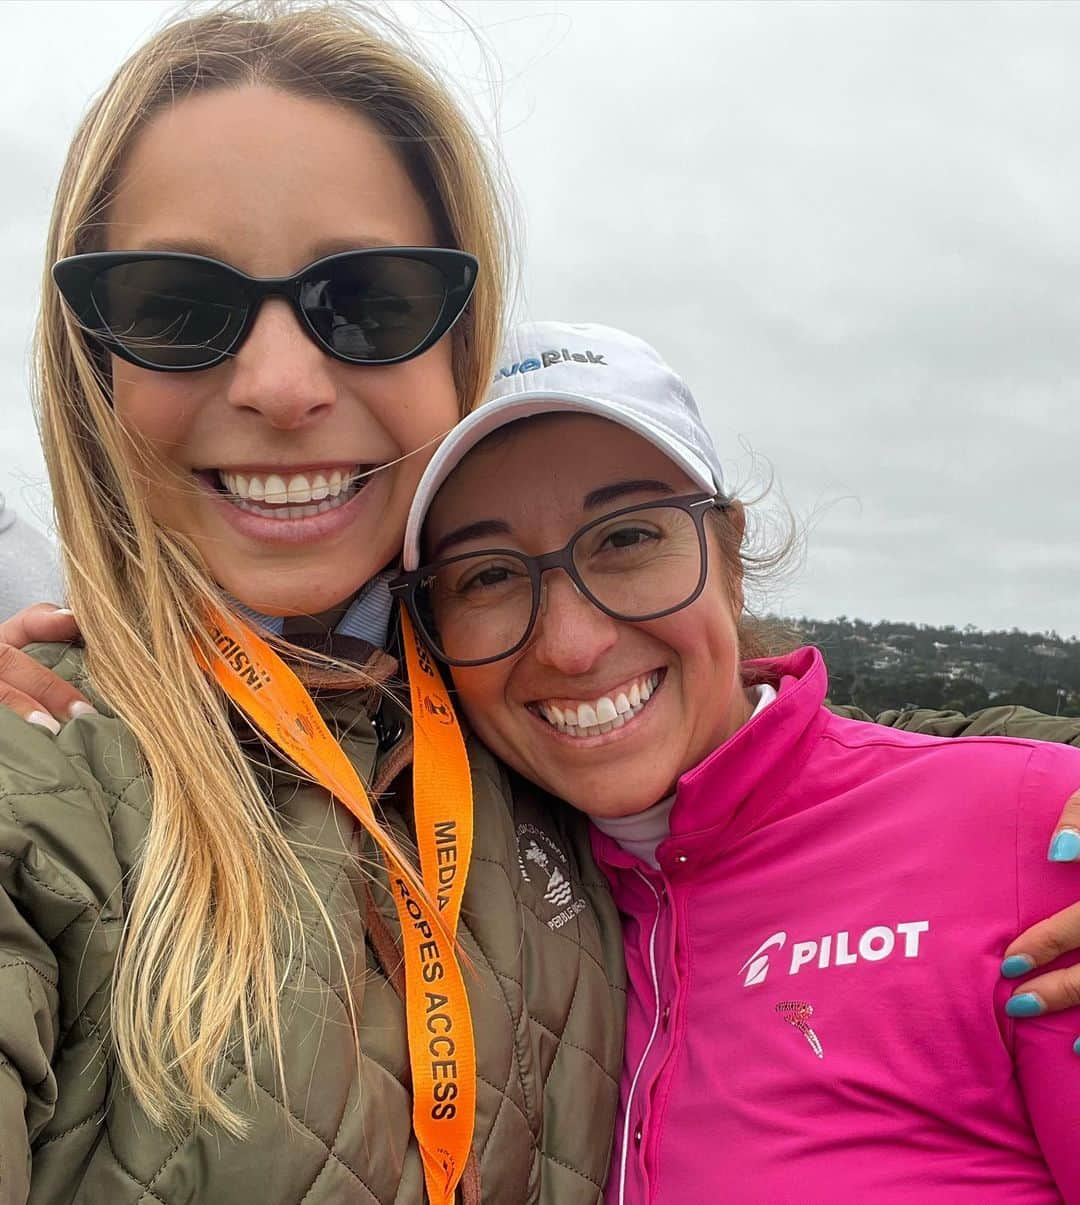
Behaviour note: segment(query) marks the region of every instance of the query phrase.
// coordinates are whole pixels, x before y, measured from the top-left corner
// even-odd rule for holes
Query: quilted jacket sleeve
[[[15,901],[27,885],[32,892],[41,889],[33,880],[33,871],[1,823],[0,878],[4,889],[0,893],[0,1205],[23,1205],[29,1190],[30,1140],[51,1117],[56,1097],[55,1081],[50,1064],[55,1044],[58,1022],[57,963],[47,944],[21,914]]]
[[[968,715],[951,711],[938,711],[924,708],[884,711],[876,717],[876,722],[890,727],[937,736],[1004,736],[1080,746],[1080,718],[1047,715],[1022,706],[1001,706],[981,710]],[[867,721],[875,719],[859,709],[851,706],[833,706],[831,710],[848,718]]]
[[[23,1205],[29,1191],[30,1147],[56,1115],[57,1089],[52,1064],[63,1028],[74,1024],[79,991],[64,993],[65,976],[88,980],[87,967],[79,961],[89,932],[108,925],[87,865],[110,839],[107,808],[84,764],[78,720],[70,724],[58,739],[0,708],[0,1205]]]
[[[50,889],[32,838],[7,790],[0,794],[0,1205],[22,1205],[29,1191],[30,1141],[51,1117],[56,1098],[56,1085],[51,1066],[59,1020],[58,963],[43,934],[37,931],[32,918],[37,904],[48,901]],[[9,730],[0,744],[0,767],[7,771],[12,759]],[[33,745],[51,739],[43,732],[39,735],[28,727],[22,738]]]

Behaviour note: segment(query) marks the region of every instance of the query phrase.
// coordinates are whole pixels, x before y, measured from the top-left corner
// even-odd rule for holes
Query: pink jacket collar
[[[750,685],[767,681],[777,688],[778,698],[678,780],[675,806],[671,815],[671,836],[659,846],[658,855],[662,866],[665,851],[677,845],[680,851],[694,854],[696,861],[722,851],[781,811],[787,790],[809,755],[829,718],[822,706],[828,687],[827,671],[818,649],[805,646],[783,657],[743,662],[743,681]],[[607,866],[630,868],[639,864],[613,840],[592,828],[593,849],[598,861]]]

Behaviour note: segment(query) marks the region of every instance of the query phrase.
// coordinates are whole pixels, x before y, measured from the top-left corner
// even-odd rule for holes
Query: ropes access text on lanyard
[[[430,1205],[450,1205],[470,1152],[475,1119],[476,1063],[471,1013],[454,944],[471,853],[473,825],[471,779],[464,744],[446,688],[424,647],[418,642],[406,614],[402,616],[414,727],[413,798],[423,895],[415,872],[395,858],[377,821],[361,779],[330,732],[302,683],[274,651],[234,614],[219,612],[209,618],[216,656],[209,665],[198,648],[195,655],[232,700],[276,747],[352,812],[377,843],[386,861],[404,945],[407,1028],[413,1088],[413,1125],[422,1159]]]

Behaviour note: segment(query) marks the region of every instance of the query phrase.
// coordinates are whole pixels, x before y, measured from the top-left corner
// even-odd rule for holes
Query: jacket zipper
[[[629,1145],[630,1127],[633,1110],[634,1095],[641,1075],[659,1029],[661,1016],[660,993],[656,967],[656,936],[660,918],[661,898],[649,878],[636,867],[635,871],[653,894],[656,901],[656,911],[649,939],[649,964],[655,1004],[653,1027],[632,1079],[628,1095],[624,1117],[619,1177],[618,1205],[625,1205],[625,1185]]]

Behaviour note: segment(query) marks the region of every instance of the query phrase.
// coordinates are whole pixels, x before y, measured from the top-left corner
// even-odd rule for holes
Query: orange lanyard
[[[473,824],[471,777],[464,743],[446,687],[403,613],[403,632],[409,675],[414,728],[413,799],[421,875],[397,860],[375,816],[364,785],[295,674],[257,634],[233,614],[218,612],[209,618],[216,656],[209,665],[198,648],[195,654],[234,703],[281,752],[346,806],[374,839],[386,860],[404,947],[407,1028],[413,1087],[413,1119],[430,1205],[450,1205],[470,1152],[476,1107],[476,1058],[471,1013],[455,945],[459,915],[471,855]]]

